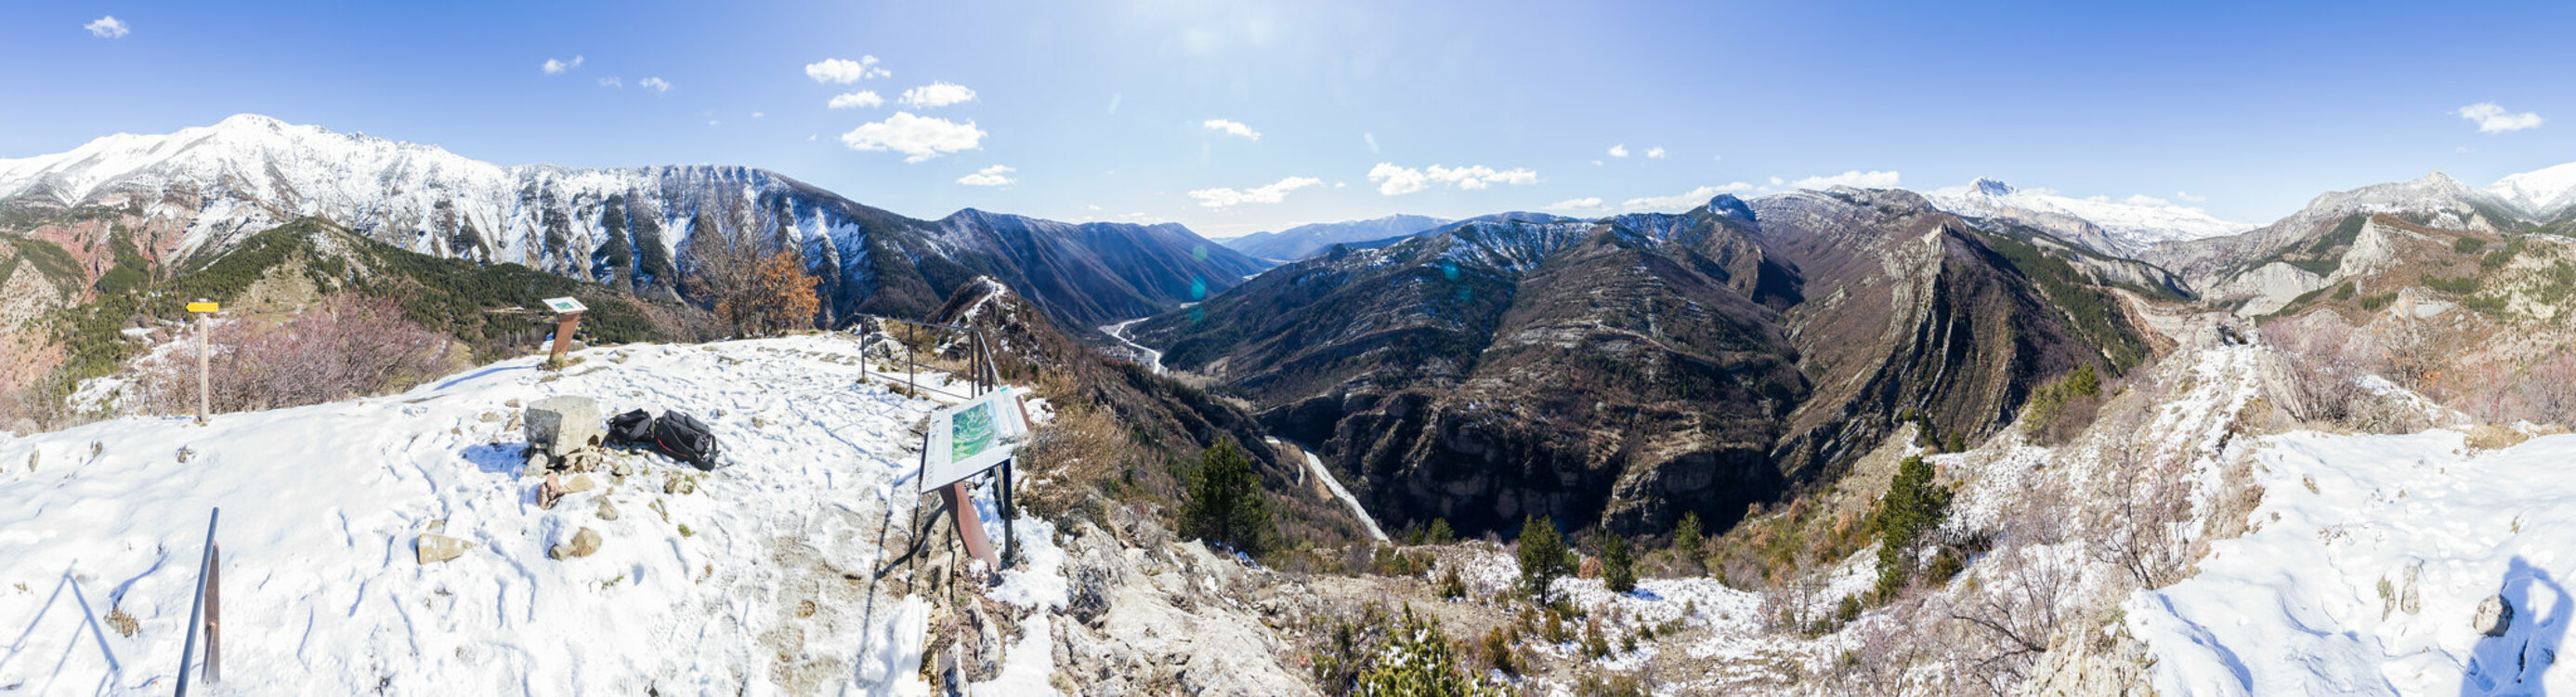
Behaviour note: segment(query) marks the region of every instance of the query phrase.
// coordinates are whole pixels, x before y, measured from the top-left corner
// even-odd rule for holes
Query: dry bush
[[[271,409],[322,403],[400,390],[443,372],[452,346],[449,338],[404,318],[396,301],[343,291],[328,295],[283,321],[248,320],[217,327],[210,356],[211,408],[217,413]],[[199,342],[187,337],[158,364],[145,366],[140,375],[141,403],[157,413],[191,413],[197,409]]]
[[[1066,521],[1078,511],[1097,519],[1098,494],[1114,493],[1128,469],[1126,461],[1127,433],[1109,411],[1085,401],[1060,404],[1054,418],[1034,431],[1031,442],[1017,459],[1027,468],[1026,479],[1020,486],[1016,501],[1032,513],[1049,520]]]
[[[2281,406],[2294,418],[2310,422],[2344,423],[2362,409],[2369,396],[2354,384],[2360,374],[2349,354],[2355,349],[2353,332],[2339,321],[2329,318],[2295,318],[2275,321],[2262,326],[2263,337],[2278,349],[2282,367]]]
[[[2074,503],[2063,484],[2052,480],[2030,489],[2021,505],[1994,531],[1998,544],[1981,563],[1973,579],[1948,599],[1940,614],[1968,628],[1960,638],[1944,647],[1961,670],[1960,678],[1997,693],[2006,693],[2024,680],[2052,645],[2052,639],[2068,621],[2070,596],[2082,578],[2082,562],[2054,546],[2068,539]]]
[[[2180,453],[2164,452],[2149,441],[2113,438],[2100,448],[2100,468],[2091,479],[2088,498],[2100,503],[2086,526],[2086,546],[2105,562],[2122,570],[2140,588],[2160,588],[2178,580],[2189,561],[2185,526],[2192,514],[2190,470]]]

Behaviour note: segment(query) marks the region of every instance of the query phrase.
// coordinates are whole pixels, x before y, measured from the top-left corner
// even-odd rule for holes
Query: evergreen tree
[[[1635,575],[1630,544],[1626,538],[1614,535],[1610,538],[1603,555],[1603,577],[1606,588],[1615,593],[1627,593],[1635,589]]]
[[[1674,534],[1673,545],[1674,553],[1689,566],[1695,569],[1700,567],[1706,555],[1705,544],[1701,521],[1695,512],[1685,513],[1679,522]]]
[[[1570,574],[1576,565],[1573,554],[1548,518],[1539,516],[1527,517],[1519,539],[1517,555],[1524,592],[1540,605],[1550,603],[1552,581]]]
[[[1227,544],[1247,554],[1259,554],[1270,516],[1258,474],[1253,471],[1250,460],[1230,437],[1203,451],[1200,465],[1191,482],[1181,521],[1184,534]]]
[[[1468,670],[1459,658],[1458,651],[1434,617],[1416,613],[1407,606],[1400,624],[1370,668],[1358,676],[1353,694],[1368,696],[1441,697],[1470,697],[1505,694],[1500,687],[1485,684]]]
[[[1903,460],[1882,501],[1876,523],[1881,543],[1877,561],[1879,576],[1876,591],[1880,598],[1890,598],[1910,579],[1912,568],[1910,549],[1927,533],[1938,526],[1946,515],[1953,493],[1935,483],[1933,468],[1918,455]]]

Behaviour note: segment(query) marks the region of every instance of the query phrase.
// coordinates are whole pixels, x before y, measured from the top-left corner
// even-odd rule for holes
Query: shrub
[[[1706,544],[1700,518],[1694,512],[1684,514],[1676,527],[1673,540],[1673,552],[1692,569],[1699,569],[1706,552]]]
[[[1229,436],[1202,452],[1200,465],[1192,478],[1182,518],[1183,534],[1224,543],[1248,554],[1259,554],[1270,517],[1258,474],[1253,471],[1250,460]]]
[[[1497,687],[1489,685],[1469,674],[1458,658],[1456,650],[1435,618],[1415,613],[1408,605],[1398,626],[1375,657],[1370,667],[1357,677],[1354,694],[1371,696],[1442,697],[1462,697],[1505,694]]]
[[[2483,249],[2486,243],[2483,239],[2463,237],[2456,240],[2453,245],[2454,252],[2461,254],[2473,254]]]
[[[344,291],[328,295],[294,316],[272,323],[249,318],[216,327],[209,362],[211,408],[218,413],[269,409],[315,404],[400,390],[446,371],[450,340],[405,318],[395,302]],[[142,392],[148,408],[161,413],[192,413],[198,406],[198,340],[186,335],[166,358],[142,371]]]
[[[1549,518],[1541,516],[1527,517],[1518,541],[1517,560],[1519,564],[1523,591],[1535,602],[1544,605],[1550,602],[1553,581],[1571,573],[1575,565],[1574,556]]]

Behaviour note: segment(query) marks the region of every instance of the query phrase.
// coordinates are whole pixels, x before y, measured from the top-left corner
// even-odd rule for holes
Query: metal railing
[[[175,693],[179,697],[186,697],[189,683],[188,676],[193,663],[198,634],[201,627],[207,643],[204,680],[209,683],[219,682],[220,636],[218,630],[220,612],[219,551],[215,541],[216,526],[219,520],[220,508],[215,508],[210,514],[207,538],[192,606]]]

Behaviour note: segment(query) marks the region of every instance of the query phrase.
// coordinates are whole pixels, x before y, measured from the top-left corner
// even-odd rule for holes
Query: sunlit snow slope
[[[535,358],[504,361],[393,397],[217,417],[205,427],[170,418],[125,418],[47,434],[0,439],[0,694],[167,694],[173,683],[209,508],[222,506],[224,677],[211,694],[599,694],[870,693],[914,672],[894,647],[921,625],[921,606],[871,591],[881,525],[891,504],[900,529],[915,498],[897,479],[914,470],[908,427],[936,405],[861,385],[857,342],[828,335],[695,346],[633,346],[590,350],[559,378],[534,370]],[[698,474],[657,457],[634,457],[635,475],[568,498],[549,511],[537,508],[508,405],[553,395],[590,395],[609,410],[681,408],[712,423],[737,465],[702,476],[694,493],[664,493],[667,476]],[[454,561],[424,566],[415,562],[413,540],[435,526],[476,546]],[[555,562],[546,550],[588,526],[605,539],[595,556]],[[130,614],[138,631],[123,636],[110,613]],[[597,517],[601,495],[620,511],[615,521]]]

